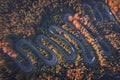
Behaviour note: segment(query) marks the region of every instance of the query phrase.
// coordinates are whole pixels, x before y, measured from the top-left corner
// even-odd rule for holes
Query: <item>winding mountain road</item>
[[[104,12],[100,11],[100,9],[97,7],[101,5],[105,5],[104,7],[106,11],[105,11],[106,13],[105,14],[108,15],[109,19],[108,21],[115,21],[115,19],[114,17],[110,11],[109,7],[102,2],[96,2],[96,4],[94,6],[93,11],[90,5],[85,3],[85,4],[83,4],[83,8],[84,10],[89,10],[89,12],[92,12],[88,14],[87,12],[87,15],[91,16],[90,15],[94,15],[96,13],[96,15],[99,15],[99,17],[96,17],[97,20],[99,20],[101,22],[107,21],[104,18],[102,13]],[[102,41],[98,39],[98,40],[95,38],[100,37],[99,33],[96,34],[97,36],[92,35],[93,37],[96,40],[97,43],[99,43],[102,49],[104,50],[104,55],[107,55],[107,56],[112,54],[112,51],[111,48],[106,41],[103,40]],[[89,30],[88,31],[90,34],[91,32],[89,32]],[[94,16],[93,17],[92,19],[94,18]],[[99,13],[97,14],[97,13]],[[94,13],[93,13],[94,12]],[[97,12],[97,13],[96,13]],[[90,18],[91,19],[91,18]]]
[[[82,53],[83,58],[87,63],[91,63],[95,62],[96,58],[96,56],[94,52],[87,42],[86,40],[81,33],[77,30],[76,30],[78,33],[81,39],[82,40],[79,40],[71,34],[68,32],[67,32],[61,28],[57,26],[50,26],[49,31],[52,35],[63,40],[67,44],[68,44],[71,50],[71,54],[69,54],[61,47],[56,43],[46,36],[42,35],[38,35],[35,40],[36,44],[40,47],[46,50],[52,57],[51,59],[47,59],[43,54],[42,56],[42,53],[29,42],[25,40],[20,40],[16,43],[16,47],[15,47],[16,49],[19,53],[24,59],[27,63],[27,65],[22,64],[19,60],[16,59],[18,58],[13,58],[13,59],[20,69],[21,71],[28,72],[32,71],[33,67],[33,65],[31,61],[28,57],[26,53],[21,49],[21,45],[27,45],[34,53],[36,55],[46,64],[50,66],[51,66],[57,63],[58,59],[57,55],[51,50],[47,47],[49,46],[42,45],[44,44],[40,42],[40,39],[44,39],[57,48],[62,54],[64,58],[68,61],[75,60],[76,56],[77,56],[76,51],[73,45],[70,41],[65,38],[64,34],[66,34],[78,44],[82,52],[81,55]],[[100,45],[101,49],[103,49],[105,55],[111,55],[111,51],[112,52],[108,44],[103,40],[102,41],[98,40],[97,40],[95,36],[91,35],[90,31],[89,33],[92,37],[93,38],[95,39],[96,43]],[[104,21],[103,14],[102,15],[99,9],[98,11],[98,6],[104,3],[98,2],[97,2],[94,8],[95,12],[95,14],[96,12],[98,16],[99,14],[99,17],[95,17],[101,22],[103,22]],[[107,13],[106,13],[111,21],[115,21],[115,19],[111,13],[108,7],[106,6],[105,5],[105,9]],[[69,13],[64,15],[63,20],[66,24],[68,24],[73,28],[75,29],[73,25],[70,24],[72,23],[69,23],[67,19],[68,19],[69,16],[73,16]],[[86,4],[84,4],[83,7],[83,9],[87,9],[91,10],[88,12],[92,12],[92,14],[89,13],[91,17],[94,17],[93,12],[91,9],[90,5]],[[59,34],[54,30],[57,30],[61,32],[63,34]],[[90,56],[92,57],[88,57],[88,54],[92,55]],[[104,48],[105,47],[107,48]],[[89,50],[86,50],[87,49]]]
[[[82,8],[85,12],[86,16],[87,14],[91,20],[95,18],[96,20],[94,10],[92,8],[89,4],[85,3],[82,5]],[[102,17],[101,20],[99,19],[101,22],[103,19]],[[99,15],[99,14],[98,13],[98,15]]]
[[[60,31],[64,34],[65,33],[69,35],[71,35],[65,32],[65,31],[61,29],[56,26],[51,26],[49,29],[49,30],[51,33],[52,35],[53,33],[53,36],[60,38],[66,42],[66,44],[68,44],[72,51],[71,54],[68,54],[64,52],[66,51],[63,50],[59,50],[63,52],[63,53],[62,53],[66,60],[74,60],[76,57],[76,52],[74,48],[67,39],[62,36],[64,35],[60,35],[54,32],[54,28],[56,31],[56,29]],[[59,49],[60,49],[60,47],[56,47]],[[62,48],[61,47],[61,49],[62,49]]]
[[[71,38],[71,39],[75,40],[75,41],[79,46],[82,51],[82,53],[81,53],[84,59],[87,63],[93,63],[95,60],[95,55],[93,51],[91,49],[89,53],[92,55],[92,58],[89,58],[87,55],[87,53],[84,45],[83,47],[83,43],[80,42],[80,40],[76,39],[77,38],[73,36],[69,33],[60,28],[55,26],[51,26],[50,28],[50,32],[53,30],[51,29],[56,29],[60,31],[64,34],[68,34]],[[65,36],[62,35],[58,36],[57,34],[52,32],[54,35],[54,36],[59,37],[64,39],[66,38],[62,38]],[[76,53],[72,53],[74,54],[71,54],[71,59],[74,59],[76,55]],[[83,40],[84,40],[83,37],[81,35],[82,39]],[[75,49],[73,47],[71,46],[72,49]],[[84,41],[83,42],[86,44],[86,42]],[[63,56],[66,57],[67,57],[67,56]],[[74,51],[76,50],[72,50]],[[90,48],[90,47],[89,46],[89,48]],[[68,57],[68,58],[69,58],[70,57]]]
[[[105,11],[106,12],[105,15],[107,15],[109,19],[107,20],[110,21],[115,21],[115,19],[113,15],[110,11],[109,7],[102,2],[96,2],[96,4],[94,6],[93,11],[98,13],[99,14],[95,14],[100,16],[95,18],[97,19],[101,22],[102,22],[106,21],[104,17],[102,16],[105,14],[101,14],[105,12],[101,11],[100,10],[98,7],[99,6],[104,5]],[[97,40],[96,40],[100,45],[103,50],[104,50],[104,54],[107,55],[111,55],[112,53],[112,51],[110,47],[107,43],[106,41],[102,40],[103,41]],[[92,12],[90,5],[87,4],[83,4],[83,7],[84,9],[88,7],[90,11],[91,10]],[[95,15],[93,13],[88,13],[90,14],[86,14],[89,15]],[[95,36],[92,37],[97,38]],[[98,33],[97,35],[99,36]],[[89,33],[90,33],[90,32],[89,31]]]
[[[103,22],[107,20],[104,18],[106,17],[102,17],[104,16],[108,17],[108,20],[107,21],[115,21],[115,19],[112,13],[111,12],[109,7],[102,2],[96,2],[96,3],[94,7],[94,11],[98,11],[95,13],[99,13],[95,15],[99,15],[99,17],[98,17],[100,22]],[[100,11],[99,6],[103,6],[104,4],[104,10],[106,11]]]
[[[21,48],[20,46],[22,45],[26,45],[31,48],[32,51],[33,49],[34,54],[38,55],[38,58],[39,56],[41,60],[46,64],[51,66],[57,63],[58,60],[56,54],[51,50],[40,42],[40,39],[45,39],[54,46],[62,53],[64,58],[68,61],[69,60],[73,60],[75,59],[77,54],[76,55],[76,51],[71,43],[62,35],[60,35],[54,32],[54,28],[56,30],[58,30],[64,34],[66,34],[70,36],[70,37],[76,41],[82,50],[82,54],[84,58],[84,59],[87,63],[91,63],[94,62],[95,58],[95,56],[93,52],[92,51],[90,52],[93,56],[91,59],[89,58],[88,57],[85,49],[82,43],[77,39],[69,33],[68,33],[60,28],[56,26],[51,26],[49,29],[50,33],[54,36],[60,38],[66,42],[66,44],[68,44],[71,49],[72,53],[71,51],[71,54],[66,53],[60,46],[51,40],[47,37],[43,35],[38,35],[36,39],[36,44],[38,44],[38,46],[43,48],[44,49],[49,52],[49,53],[52,57],[52,59],[50,59],[50,60],[43,56],[40,51],[36,49],[33,45],[25,40],[19,40],[16,44],[16,49],[21,55],[25,60],[26,62],[27,60],[28,64],[27,66],[24,65],[19,61],[15,58],[16,59],[13,59],[21,70],[25,72],[30,72],[32,70],[33,66],[32,62],[31,61]]]
[[[112,51],[110,47],[104,40],[101,41],[100,40],[97,40],[97,38],[94,35],[91,35],[91,33],[84,27],[84,29],[86,29],[86,31],[88,31],[88,33],[91,35],[92,38],[94,39],[94,41],[96,41],[97,44],[99,44],[100,47],[101,47],[101,48],[104,52],[103,51],[104,55],[107,55],[107,56],[112,54]],[[63,20],[66,24],[69,24],[70,26],[75,27],[73,25],[71,25],[71,23],[69,21],[66,20],[68,19],[68,16],[73,16],[71,14],[67,13],[67,14],[65,14]],[[83,39],[84,37],[81,38]],[[79,33],[80,34],[80,32]],[[103,47],[103,46],[105,46]],[[98,35],[99,36],[99,35]],[[105,48],[104,48],[105,47]]]
[[[34,48],[30,43],[25,40],[19,40],[16,44],[16,50],[20,53],[23,58],[24,56],[24,58],[29,64],[27,66],[23,65],[22,64],[19,60],[16,59],[18,58],[13,58],[13,59],[21,70],[21,71],[28,72],[32,70],[33,69],[33,65],[31,61],[23,51],[20,47],[22,45],[28,45],[32,50]]]

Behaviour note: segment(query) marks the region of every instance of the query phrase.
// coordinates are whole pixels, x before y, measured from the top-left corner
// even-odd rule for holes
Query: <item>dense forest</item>
[[[120,80],[120,32],[118,26],[120,22],[120,0],[0,0],[0,80],[105,80],[103,79],[112,80]],[[116,21],[112,22],[107,22],[101,23],[98,25],[93,25],[90,23],[93,27],[87,27],[85,28],[89,30],[94,34],[100,33],[100,34],[111,46],[114,51],[113,55],[111,57],[103,56],[97,44],[94,46],[92,43],[92,37],[89,37],[89,35],[87,31],[83,31],[84,36],[86,36],[86,39],[90,39],[88,41],[92,47],[93,47],[97,54],[100,59],[100,60],[96,61],[94,65],[86,64],[81,56],[81,51],[78,47],[78,43],[75,43],[74,39],[69,39],[69,41],[73,42],[77,51],[78,54],[74,62],[66,62],[59,53],[60,53],[57,49],[56,47],[52,46],[50,47],[52,50],[57,52],[58,60],[59,58],[58,63],[54,66],[49,66],[43,63],[37,56],[32,54],[33,52],[26,46],[22,46],[23,49],[27,54],[31,60],[34,65],[34,67],[32,71],[27,73],[21,71],[12,58],[16,58],[18,56],[19,59],[22,59],[22,57],[19,57],[19,53],[17,52],[15,48],[15,44],[18,40],[23,39],[30,42],[42,52],[43,52],[43,55],[48,56],[46,53],[48,53],[43,49],[36,46],[38,45],[34,43],[37,35],[44,35],[48,37],[52,40],[57,43],[69,53],[70,49],[66,43],[60,39],[54,37],[50,34],[48,30],[51,25],[62,26],[62,28],[73,35],[77,37],[78,36],[76,32],[63,21],[63,17],[65,13],[70,13],[74,15],[74,17],[79,13],[85,15],[85,11],[80,7],[85,3],[86,3],[92,6],[97,1],[101,1],[107,5],[108,5],[116,19]],[[46,41],[48,40],[42,40],[40,41],[46,45],[47,46],[51,44]],[[11,57],[7,54],[11,53],[12,57]],[[72,24],[76,25],[77,23],[73,22]]]

